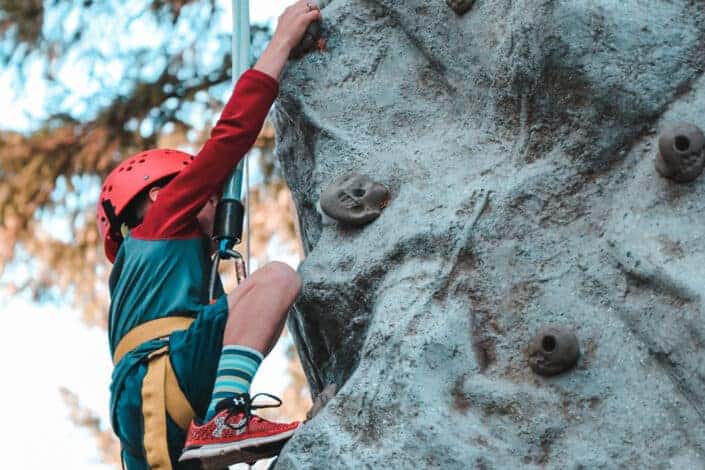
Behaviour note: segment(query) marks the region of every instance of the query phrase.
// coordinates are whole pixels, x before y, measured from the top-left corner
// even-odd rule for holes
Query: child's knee
[[[274,287],[279,291],[288,293],[292,299],[296,297],[301,289],[302,283],[300,275],[293,269],[285,263],[275,261],[267,264],[262,269],[266,271],[267,283]]]

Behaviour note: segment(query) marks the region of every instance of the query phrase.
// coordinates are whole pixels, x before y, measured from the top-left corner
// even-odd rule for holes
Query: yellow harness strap
[[[168,449],[166,426],[166,417],[167,413],[181,429],[186,430],[195,414],[190,404],[178,384],[168,353],[168,344],[150,353],[147,373],[144,378],[141,393],[144,424],[144,445],[148,466],[154,470],[172,470]],[[188,329],[194,318],[184,317],[165,317],[144,323],[131,330],[120,342],[115,351],[113,360],[116,365],[123,356],[140,345],[153,339],[168,337],[174,331]]]

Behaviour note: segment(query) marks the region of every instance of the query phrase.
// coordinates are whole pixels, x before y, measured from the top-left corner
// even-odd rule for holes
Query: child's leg
[[[207,420],[215,415],[217,405],[221,400],[231,398],[240,393],[249,393],[252,380],[264,356],[269,353],[279,337],[283,328],[288,310],[298,294],[301,287],[301,279],[295,271],[283,263],[273,262],[256,271],[235,290],[228,295],[228,314],[223,339],[223,350],[219,361],[215,384],[206,416]]]
[[[297,272],[287,265],[279,262],[272,262],[257,270],[239,286],[228,295],[228,301],[229,313],[224,332],[223,345],[242,345],[256,350],[266,356],[271,350],[281,334],[289,308],[296,298],[301,288],[301,279]]]
[[[251,413],[254,407],[249,396],[250,384],[264,355],[270,351],[281,333],[288,310],[301,289],[301,279],[295,271],[283,263],[270,263],[254,273],[224,299],[204,310],[180,340],[179,334],[174,337],[176,356],[188,365],[183,370],[193,375],[182,377],[187,385],[196,386],[215,373],[216,377],[205,421],[191,423],[180,461],[198,459],[212,467],[221,467],[239,462],[254,461],[276,455],[299,426],[300,422],[278,423],[269,421]],[[221,333],[223,338],[223,345],[216,371],[212,369],[215,365],[212,358],[206,366],[203,361],[216,355]],[[203,409],[205,396],[201,395],[199,408]],[[214,344],[213,333],[218,342]]]

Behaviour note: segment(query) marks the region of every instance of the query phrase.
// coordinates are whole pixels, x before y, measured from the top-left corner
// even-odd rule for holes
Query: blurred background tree
[[[101,179],[126,156],[153,147],[173,147],[195,152],[201,147],[231,90],[231,19],[227,0],[15,0],[0,0],[0,60],[16,100],[41,99],[41,110],[13,129],[0,129],[0,240],[0,291],[6,295],[30,293],[36,301],[70,301],[90,324],[107,326],[107,277],[111,267],[103,255],[95,220],[95,209]],[[274,251],[294,258],[301,256],[290,195],[273,157],[274,135],[272,125],[266,124],[252,153],[251,236],[253,264],[264,264]],[[67,389],[61,393],[75,411],[76,421],[99,431],[105,427],[88,410],[81,410],[79,398]],[[271,38],[270,25],[253,25],[251,55],[253,63]],[[292,396],[300,397],[305,383],[294,353],[292,358]],[[303,417],[306,398],[286,414]],[[111,454],[111,444],[100,444],[106,455]],[[232,287],[232,275],[225,280]]]

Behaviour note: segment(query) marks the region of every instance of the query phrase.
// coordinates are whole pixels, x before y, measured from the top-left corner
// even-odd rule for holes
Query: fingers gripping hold
[[[275,33],[275,38],[281,39],[292,48],[296,46],[300,41],[309,25],[313,22],[321,20],[321,13],[317,3],[313,0],[300,0],[286,8],[279,18],[277,29]]]

